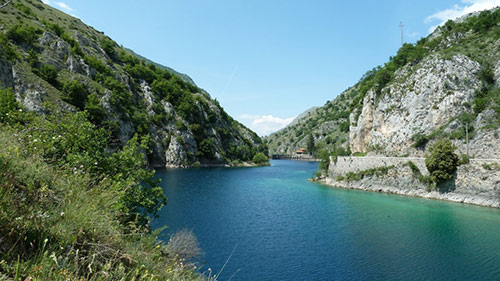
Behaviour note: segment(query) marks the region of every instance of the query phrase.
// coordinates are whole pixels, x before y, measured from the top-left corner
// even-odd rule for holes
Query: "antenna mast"
[[[404,26],[402,21],[401,21],[399,26],[401,31],[401,46],[405,45],[404,44],[403,32],[403,28]]]

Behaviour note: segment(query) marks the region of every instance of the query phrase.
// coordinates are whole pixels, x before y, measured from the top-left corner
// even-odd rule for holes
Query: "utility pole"
[[[401,31],[401,46],[405,45],[404,44],[403,31],[403,26],[404,28],[403,21],[402,23],[401,21],[399,26]]]
[[[466,124],[466,153],[468,160],[469,158],[469,138],[468,125],[468,121]]]

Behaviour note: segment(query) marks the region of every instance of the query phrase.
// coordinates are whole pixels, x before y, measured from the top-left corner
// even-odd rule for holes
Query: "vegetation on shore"
[[[60,113],[56,115],[38,116],[23,109],[16,101],[10,90],[0,90],[0,199],[0,277],[16,280],[195,280],[204,278],[194,271],[194,267],[157,238],[159,231],[152,231],[148,225],[148,218],[155,215],[166,201],[156,182],[151,180],[152,173],[145,169],[145,151],[148,139],[137,136],[131,139],[125,147],[116,151],[107,150],[107,141],[112,133],[96,126],[86,119],[85,113]]]

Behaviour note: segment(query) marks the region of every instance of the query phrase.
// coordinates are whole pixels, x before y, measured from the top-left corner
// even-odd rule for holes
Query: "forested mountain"
[[[266,140],[272,153],[291,152],[300,147],[305,147],[308,134],[312,135],[316,145],[316,153],[344,155],[354,153],[398,156],[409,155],[424,155],[427,145],[440,138],[450,138],[462,154],[466,152],[466,136],[468,130],[470,156],[479,158],[500,157],[500,143],[498,138],[500,123],[500,91],[498,87],[500,79],[500,11],[495,9],[465,16],[455,21],[449,21],[427,37],[420,40],[415,44],[406,44],[386,63],[367,72],[357,84],[300,120],[297,124],[293,124],[269,136]]]
[[[235,165],[252,161],[255,153],[268,151],[258,136],[228,115],[221,106],[204,91],[196,86],[188,76],[147,60],[119,46],[103,33],[88,26],[79,20],[34,0],[25,1],[17,0],[1,9],[0,26],[2,30],[0,41],[0,88],[12,88],[18,102],[28,110],[52,116],[55,112],[86,112],[86,117],[95,125],[112,133],[109,142],[110,148],[123,147],[136,133],[140,136],[150,136],[148,159],[152,166],[184,167],[203,165]]]

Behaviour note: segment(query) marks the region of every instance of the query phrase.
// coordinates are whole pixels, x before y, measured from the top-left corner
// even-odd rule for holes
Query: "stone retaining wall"
[[[450,182],[442,186],[438,190],[430,189],[428,185],[420,181],[418,175],[409,167],[408,162],[412,161],[419,169],[422,175],[428,175],[424,158],[382,157],[338,157],[336,162],[332,158],[329,168],[328,175],[322,182],[332,186],[353,189],[391,193],[403,195],[444,200],[500,208],[500,162],[496,159],[472,159],[469,164],[459,166],[454,179]],[[358,181],[337,180],[338,176],[342,176],[350,172],[358,172],[384,166],[395,166],[386,175],[366,177]]]

